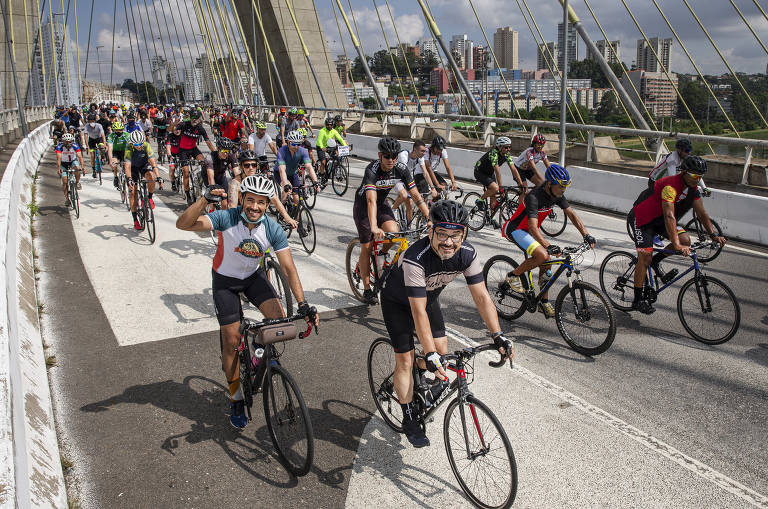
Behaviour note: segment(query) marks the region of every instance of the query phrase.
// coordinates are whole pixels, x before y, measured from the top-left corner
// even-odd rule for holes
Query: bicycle
[[[300,180],[304,195],[304,201],[307,207],[311,210],[313,209],[316,203],[317,197],[317,193],[315,187],[311,181],[307,176],[303,168],[299,169],[300,175]],[[314,165],[317,166],[317,161]],[[317,175],[317,169],[315,169],[316,173]]]
[[[351,149],[351,145],[339,146],[333,151],[327,150],[326,152],[328,157],[326,163],[326,169],[325,173],[319,177],[321,187],[325,188],[329,181],[336,195],[343,196],[347,190],[349,185],[349,166],[348,157]]]
[[[63,172],[66,176],[67,180],[67,188],[70,206],[79,220],[80,213],[79,200],[79,194],[77,189],[76,176],[76,172],[79,171],[73,163],[63,167]]]
[[[408,238],[425,231],[426,227],[421,230],[416,230],[384,233],[384,240],[375,240],[371,252],[369,272],[370,286],[373,292],[377,294],[391,267],[396,265],[400,255],[408,248]],[[347,245],[345,260],[347,278],[355,298],[361,302],[365,302],[363,297],[364,287],[359,265],[360,251],[361,247],[359,238],[354,238]],[[385,261],[381,248],[386,243],[398,244],[393,259],[389,263]]]
[[[164,137],[162,138],[157,138],[158,153],[158,157],[157,159],[159,164],[164,164],[168,156],[167,151],[166,142]]]
[[[139,193],[136,195],[137,205],[137,218],[141,226],[141,231],[146,230],[152,245],[155,241],[156,237],[156,230],[153,210],[149,202],[147,186],[148,181],[142,176],[138,183],[138,189],[134,192]],[[162,178],[156,178],[154,182],[162,183]],[[129,204],[130,209],[130,200],[128,200]]]
[[[311,254],[314,250],[316,246],[316,230],[314,220],[310,211],[305,202],[306,197],[304,193],[305,187],[303,186],[293,187],[286,184],[285,189],[286,192],[292,191],[298,196],[298,203],[294,203],[291,194],[288,198],[284,205],[289,216],[298,222],[298,232],[301,243],[307,253]],[[286,232],[289,239],[293,230],[285,221],[282,217],[278,215],[278,222]]]
[[[298,314],[290,315],[286,318],[274,319],[265,319],[261,321],[242,319],[239,329],[241,340],[237,348],[240,364],[240,379],[248,420],[252,420],[251,410],[255,393],[262,390],[263,408],[268,430],[279,459],[288,472],[297,477],[308,474],[312,464],[314,452],[314,438],[310,415],[301,393],[293,377],[279,362],[281,354],[275,345],[298,337],[302,339],[308,337],[313,327],[308,321],[306,331],[300,333],[293,321],[304,317]],[[316,309],[312,308],[309,316],[314,316]],[[249,337],[252,333],[256,336],[249,343]]]
[[[407,209],[404,203],[395,209],[394,205],[395,201],[388,196],[385,200],[390,206],[395,214],[395,220],[402,232],[414,229],[420,232],[426,225],[429,219],[425,219],[420,209],[415,210],[410,220],[407,217]],[[432,198],[431,192],[421,193],[422,199],[426,201],[429,208],[437,201],[448,199],[456,201],[463,195],[463,188],[457,185],[457,190],[453,191],[447,186],[443,189],[438,189],[439,194],[437,198]],[[454,197],[451,193],[457,193]]]
[[[94,159],[94,172],[97,176],[100,186],[103,183],[102,178],[102,170],[103,162],[102,164],[103,150],[103,143],[98,143],[98,149],[89,149],[90,153],[96,152]]]
[[[693,271],[694,276],[683,284],[678,294],[676,309],[679,318],[684,328],[693,339],[706,344],[715,345],[729,341],[738,331],[741,316],[739,303],[731,289],[723,282],[702,272],[697,253],[698,249],[710,250],[715,248],[709,244],[716,242],[708,242],[691,246],[692,265],[683,272],[670,279],[674,269],[668,272],[665,281],[653,266],[649,266],[643,289],[643,298],[652,303],[656,301],[660,293]],[[606,256],[601,265],[599,277],[601,287],[615,308],[627,312],[631,310],[634,293],[634,273],[637,262],[637,257],[627,252],[615,251]],[[654,248],[654,252],[661,252],[669,254],[680,254],[676,251]],[[703,336],[705,330],[719,331],[707,336]],[[713,315],[720,310],[724,312],[720,315]]]
[[[500,188],[498,201],[492,206],[490,198],[485,199],[485,208],[476,207],[478,201],[481,197],[480,193],[474,192],[469,192],[462,203],[469,210],[469,227],[474,231],[480,231],[484,225],[491,225],[495,228],[501,227],[512,215],[518,207],[525,194],[521,186],[505,186]],[[567,217],[564,212],[553,207],[548,215],[540,222],[539,227],[549,237],[557,237],[564,231],[567,225]],[[492,219],[496,212],[500,213],[498,222]]]
[[[543,262],[542,267],[560,266],[536,294],[533,281],[533,274],[529,271],[521,279],[524,290],[523,294],[512,291],[507,279],[512,276],[512,271],[519,266],[512,258],[506,255],[497,255],[490,258],[484,265],[483,272],[485,283],[500,316],[509,320],[517,319],[527,311],[535,313],[544,293],[548,291],[556,280],[565,272],[569,283],[561,289],[555,301],[555,319],[559,332],[567,344],[575,351],[586,356],[594,356],[605,352],[615,340],[616,327],[614,313],[607,300],[596,286],[582,280],[578,266],[583,260],[583,253],[590,249],[589,243],[584,242],[580,246],[571,248],[567,247],[562,250],[563,257]]]
[[[488,407],[469,391],[468,386],[474,379],[474,356],[482,352],[497,349],[492,343],[454,351],[444,356],[448,369],[458,375],[442,392],[434,396],[428,386],[422,385],[416,362],[413,366],[414,387],[413,396],[414,417],[424,431],[440,406],[456,394],[447,407],[443,423],[443,435],[446,452],[454,475],[465,494],[477,506],[485,508],[509,508],[515,500],[518,482],[516,460],[509,439],[498,419]],[[394,388],[394,351],[389,338],[379,337],[370,346],[367,358],[367,370],[369,385],[377,410],[387,425],[397,433],[403,433],[401,405]],[[493,367],[501,367],[504,363],[503,356],[500,361],[488,363]],[[417,353],[416,359],[423,360],[424,356]]]
[[[121,196],[121,203],[125,204],[128,210],[130,211],[130,202],[128,199],[128,189],[127,178],[125,174],[124,165],[124,161],[119,161],[118,178],[118,185]]]
[[[204,171],[201,163],[202,162],[196,159],[188,159],[189,171],[189,189],[193,202],[197,200],[197,198],[203,195],[205,191],[201,176],[201,172]]]
[[[706,230],[695,211],[692,209],[692,218],[687,222],[683,228],[691,237],[692,243],[697,243],[703,246],[710,246],[700,248],[706,253],[698,257],[699,263],[707,263],[712,261],[717,258],[722,250],[723,246],[715,242],[709,244],[710,235]],[[627,232],[631,240],[634,242],[633,226],[628,213],[626,224]],[[723,236],[721,227],[714,219],[710,218],[714,231],[714,236]]]

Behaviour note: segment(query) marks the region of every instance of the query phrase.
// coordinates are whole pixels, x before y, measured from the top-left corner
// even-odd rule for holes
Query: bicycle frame
[[[659,287],[656,287],[656,282],[655,273],[652,267],[649,265],[647,270],[648,272],[647,280],[650,288],[654,290],[657,294],[660,293],[668,287],[672,285],[692,271],[698,274],[701,272],[697,257],[695,251],[690,254],[693,260],[693,264],[684,271],[676,276],[675,278]],[[654,248],[654,252],[660,252],[668,254],[678,254],[677,252],[670,250]]]
[[[407,238],[403,237],[393,237],[393,238],[381,240],[374,240],[373,247],[371,253],[371,259],[377,290],[379,282],[384,273],[384,269],[380,275],[379,272],[378,265],[376,261],[376,255],[384,244],[399,244],[393,259],[390,263],[390,268],[398,261],[399,257],[409,246]]]

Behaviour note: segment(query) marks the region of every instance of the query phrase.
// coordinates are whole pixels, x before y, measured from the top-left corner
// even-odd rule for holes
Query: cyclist
[[[456,181],[449,162],[447,153],[445,140],[441,135],[436,135],[433,139],[428,149],[428,155],[425,159],[425,167],[433,182],[436,182],[439,189],[445,189],[447,184],[444,178],[436,172],[441,163],[445,166],[446,171],[451,181],[451,190],[456,192],[457,188]]]
[[[222,123],[218,125],[222,136],[236,143],[242,138],[246,137],[246,133],[245,126],[242,120],[239,119],[235,110],[230,110]]]
[[[168,124],[167,120],[162,112],[158,112],[153,120],[154,132],[158,147],[162,144],[165,144],[165,140],[168,130]]]
[[[202,172],[202,181],[206,186],[219,185],[225,190],[229,188],[229,180],[227,176],[227,169],[231,167],[232,161],[231,156],[236,144],[230,139],[224,137],[220,137],[216,139],[217,150],[204,155],[204,159],[206,170]],[[226,208],[226,201],[222,206]]]
[[[180,139],[181,137],[180,124],[171,124],[167,135],[166,136],[166,153],[168,154],[169,162],[168,167],[172,190],[177,193],[178,187],[175,178],[176,167],[180,150]]]
[[[397,232],[398,228],[392,209],[385,201],[387,195],[397,182],[402,182],[425,217],[429,217],[429,210],[419,194],[412,176],[407,167],[396,161],[402,149],[399,140],[386,136],[378,141],[378,158],[367,165],[360,187],[356,190],[353,208],[353,217],[361,245],[359,268],[364,287],[363,299],[368,304],[375,304],[377,299],[370,287],[370,260],[374,240],[381,240],[386,232]],[[385,252],[390,248],[391,244],[383,246]]]
[[[69,133],[64,133],[61,137],[61,143],[56,146],[57,168],[58,175],[62,177],[62,187],[65,197],[65,206],[70,207],[70,202],[68,190],[68,179],[67,174],[63,173],[62,167],[68,170],[73,165],[77,168],[79,163],[79,168],[83,168],[84,165],[80,146],[76,143],[73,135]],[[80,169],[75,169],[77,189],[81,189],[80,179],[81,173]]]
[[[97,121],[102,127],[105,133],[105,137],[111,133],[111,126],[113,122],[109,120],[108,116],[106,111],[101,111],[100,117]]]
[[[437,191],[433,188],[431,180],[427,181],[424,176],[423,172],[425,167],[424,157],[427,151],[425,143],[420,140],[414,141],[412,151],[402,150],[398,155],[397,162],[405,165],[413,177],[415,183],[420,194],[432,193],[432,198],[437,198]],[[402,182],[398,182],[393,189],[397,196],[392,208],[397,211],[404,202],[406,207],[406,217],[409,222],[413,215],[412,205],[407,192]]]
[[[458,202],[440,199],[430,210],[431,227],[428,235],[413,243],[402,255],[387,277],[381,293],[382,314],[395,354],[394,384],[403,413],[403,428],[408,441],[415,447],[425,447],[430,443],[421,426],[414,420],[412,404],[413,396],[414,330],[426,357],[426,363],[420,370],[427,369],[443,380],[431,389],[435,398],[448,386],[443,357],[448,349],[444,318],[440,308],[439,295],[450,281],[463,274],[476,307],[500,353],[514,357],[514,345],[501,331],[496,310],[484,282],[481,263],[474,247],[466,241],[468,214]]]
[[[308,322],[319,323],[316,314],[311,314],[284,230],[265,213],[270,199],[274,194],[274,186],[270,179],[260,176],[249,176],[243,180],[240,188],[239,207],[215,211],[202,215],[209,202],[206,196],[227,196],[223,189],[210,190],[185,210],[176,223],[177,228],[188,231],[219,231],[218,250],[213,260],[212,283],[214,304],[220,328],[222,368],[228,384],[231,407],[229,419],[233,427],[241,429],[247,425],[242,391],[240,387],[238,357],[236,349],[240,342],[238,328],[240,324],[240,293],[245,294],[249,301],[261,311],[265,318],[277,318],[285,316],[276,292],[270,283],[263,269],[264,252],[271,249],[276,255],[279,263],[299,304],[298,312],[306,317]]]
[[[117,188],[119,184],[118,173],[118,163],[124,161],[124,155],[126,148],[129,143],[128,134],[124,132],[124,127],[121,121],[115,121],[112,125],[112,132],[107,138],[107,150],[108,158],[112,167],[114,176],[113,181],[114,188]]]
[[[91,157],[92,173],[93,178],[96,178],[95,159],[96,158],[99,144],[106,145],[106,137],[102,125],[97,122],[97,117],[95,113],[89,113],[87,118],[88,122],[85,128]]]
[[[721,236],[716,236],[711,222],[700,198],[699,182],[707,170],[706,161],[698,156],[687,156],[678,168],[683,172],[658,179],[655,183],[653,189],[644,190],[638,198],[629,214],[628,219],[633,228],[633,234],[638,254],[638,259],[634,275],[634,296],[632,309],[648,315],[655,311],[651,303],[643,298],[643,287],[647,271],[649,265],[653,266],[665,284],[670,281],[678,274],[677,268],[665,273],[658,265],[668,254],[660,252],[653,254],[653,239],[655,234],[669,239],[670,243],[665,249],[680,252],[685,256],[689,256],[691,241],[689,235],[676,223],[692,207],[713,240],[723,246],[727,240]]]
[[[301,146],[306,149],[310,157],[312,166],[314,168],[316,160],[312,144],[309,139],[309,131],[305,128],[302,127],[296,130],[303,136],[303,141]]]
[[[137,213],[137,189],[139,180],[143,177],[147,179],[148,197],[150,207],[154,210],[155,206],[153,199],[153,195],[155,186],[155,181],[158,176],[158,169],[152,148],[146,140],[144,133],[141,131],[133,131],[129,136],[130,143],[125,152],[125,168],[126,176],[130,177],[128,181],[129,185],[131,212],[133,217],[135,230],[141,230],[141,226],[138,220]],[[154,177],[151,175],[154,169]]]
[[[314,136],[314,132],[313,131],[309,121],[305,116],[305,112],[302,108],[297,111],[297,122],[299,123],[299,127],[307,129],[309,135]]]
[[[194,109],[190,112],[190,120],[182,122],[179,127],[181,132],[179,158],[183,173],[183,183],[188,205],[193,203],[190,191],[189,159],[194,159],[202,161],[204,158],[197,146],[199,138],[204,139],[210,151],[213,152],[216,150],[213,144],[209,139],[206,131],[202,124],[201,113]]]
[[[49,128],[49,134],[54,143],[54,148],[58,145],[61,140],[61,138],[67,131],[66,125],[64,121],[60,118],[56,118],[51,121]]]
[[[313,184],[319,193],[320,189],[312,166],[310,156],[306,149],[302,146],[304,139],[303,135],[296,131],[291,131],[287,136],[287,144],[278,150],[276,163],[273,173],[273,177],[278,189],[285,190],[289,187],[295,188],[301,186],[298,173],[299,167],[303,165],[304,169],[309,175]],[[298,196],[294,196],[294,203],[298,203]],[[286,199],[287,195],[282,195],[282,202]]]
[[[258,158],[265,157],[267,145],[276,157],[277,154],[277,148],[270,135],[266,133],[267,125],[261,121],[255,123],[256,131],[249,136],[248,141],[248,150],[254,151]]]
[[[484,211],[486,205],[485,199],[497,196],[502,185],[501,171],[500,168],[505,161],[509,166],[515,179],[522,188],[524,186],[524,182],[517,170],[514,159],[510,154],[511,146],[511,139],[505,136],[501,136],[496,141],[496,146],[483,155],[476,163],[474,169],[474,179],[484,186],[485,190],[481,198],[476,203],[477,207]],[[493,210],[499,202],[497,200],[492,208]]]
[[[524,192],[527,192],[526,180],[530,180],[536,188],[544,182],[535,164],[542,161],[547,169],[551,165],[543,148],[546,141],[544,135],[538,134],[532,138],[531,145],[520,154],[514,163],[517,174],[521,177],[520,184]]]
[[[582,235],[585,242],[594,248],[595,240],[588,232],[584,225],[563,194],[571,183],[571,178],[567,170],[561,166],[553,163],[545,172],[546,181],[526,194],[519,206],[502,227],[502,235],[513,243],[525,253],[526,259],[507,276],[507,283],[513,292],[524,293],[521,276],[539,266],[539,288],[543,287],[548,279],[546,266],[540,266],[549,259],[551,255],[558,255],[561,251],[560,247],[547,241],[539,228],[541,221],[548,216],[554,205],[559,206]],[[554,308],[547,298],[547,292],[543,295],[538,308],[548,318],[554,317]]]
[[[296,118],[297,114],[297,108],[290,108],[287,113],[287,115],[281,118],[278,124],[278,132],[276,138],[276,143],[278,148],[282,147],[283,144],[286,143],[286,135],[300,127],[299,123]]]
[[[125,131],[130,134],[135,131],[143,131],[143,128],[140,123],[136,122],[136,117],[134,113],[129,113],[127,117],[127,122],[125,126]]]
[[[318,131],[316,142],[316,148],[317,158],[320,163],[319,172],[321,176],[325,175],[327,154],[326,150],[329,140],[335,140],[339,144],[346,147],[346,143],[342,136],[334,129],[334,121],[332,117],[327,117],[324,122],[324,127]]]
[[[347,136],[345,125],[344,125],[342,116],[338,113],[334,118],[334,127],[339,134],[346,139],[346,134]]]

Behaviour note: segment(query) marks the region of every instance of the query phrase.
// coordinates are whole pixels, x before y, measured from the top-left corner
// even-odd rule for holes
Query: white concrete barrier
[[[647,178],[579,166],[568,166],[574,182],[567,191],[567,198],[572,202],[623,214],[627,213],[638,196],[647,186]],[[727,237],[768,246],[768,224],[765,220],[765,215],[768,210],[768,198],[723,190],[713,189],[713,197],[704,199],[705,208],[711,216],[717,220]],[[484,152],[459,148],[447,147],[451,167],[456,177],[474,181],[473,171],[474,165]],[[353,155],[368,159],[377,158],[377,145],[380,138],[349,133],[346,140],[353,145]],[[511,175],[505,167],[503,174],[506,180],[512,184]],[[404,149],[410,149],[413,142],[400,140]]]
[[[51,398],[40,330],[36,295],[29,205],[31,201],[34,176],[43,152],[49,147],[48,126],[44,123],[19,144],[6,168],[0,187],[0,312],[0,509],[12,508],[67,507],[67,500],[52,409]]]

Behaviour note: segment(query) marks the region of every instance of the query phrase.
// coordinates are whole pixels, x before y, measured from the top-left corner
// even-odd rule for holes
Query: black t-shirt
[[[111,128],[112,123],[108,119],[102,118],[96,121],[101,125],[104,130],[105,134],[105,135],[110,132],[109,131]]]
[[[431,246],[429,237],[424,237],[411,245],[399,258],[396,266],[392,269],[384,283],[382,290],[382,298],[404,305],[409,305],[408,297],[427,297],[427,306],[432,304],[439,296],[442,290],[454,279],[460,274],[464,275],[468,285],[483,283],[482,265],[473,246],[465,241],[451,259],[443,260],[435,253]]]
[[[76,128],[80,127],[80,122],[82,118],[81,114],[79,112],[75,111],[69,113],[69,120],[67,124],[69,126],[75,127]]]
[[[356,192],[355,201],[355,205],[365,204],[366,200],[365,194],[369,190],[373,190],[377,192],[377,205],[383,204],[389,191],[399,182],[402,182],[408,190],[416,186],[412,175],[406,166],[400,163],[396,163],[391,171],[387,172],[382,169],[378,160],[376,160],[368,164],[365,170],[361,185]]]
[[[215,177],[224,173],[228,167],[229,160],[221,158],[218,151],[210,153],[213,168]]]
[[[518,229],[523,229],[528,230],[528,222],[529,218],[537,218],[539,224],[549,213],[555,204],[562,209],[566,209],[570,206],[565,196],[557,197],[549,195],[545,190],[546,182],[527,194],[522,202],[511,216],[504,231],[510,231]]]
[[[166,119],[159,119],[155,118],[153,124],[158,130],[159,131],[163,131],[163,132],[167,130],[168,126]]]

